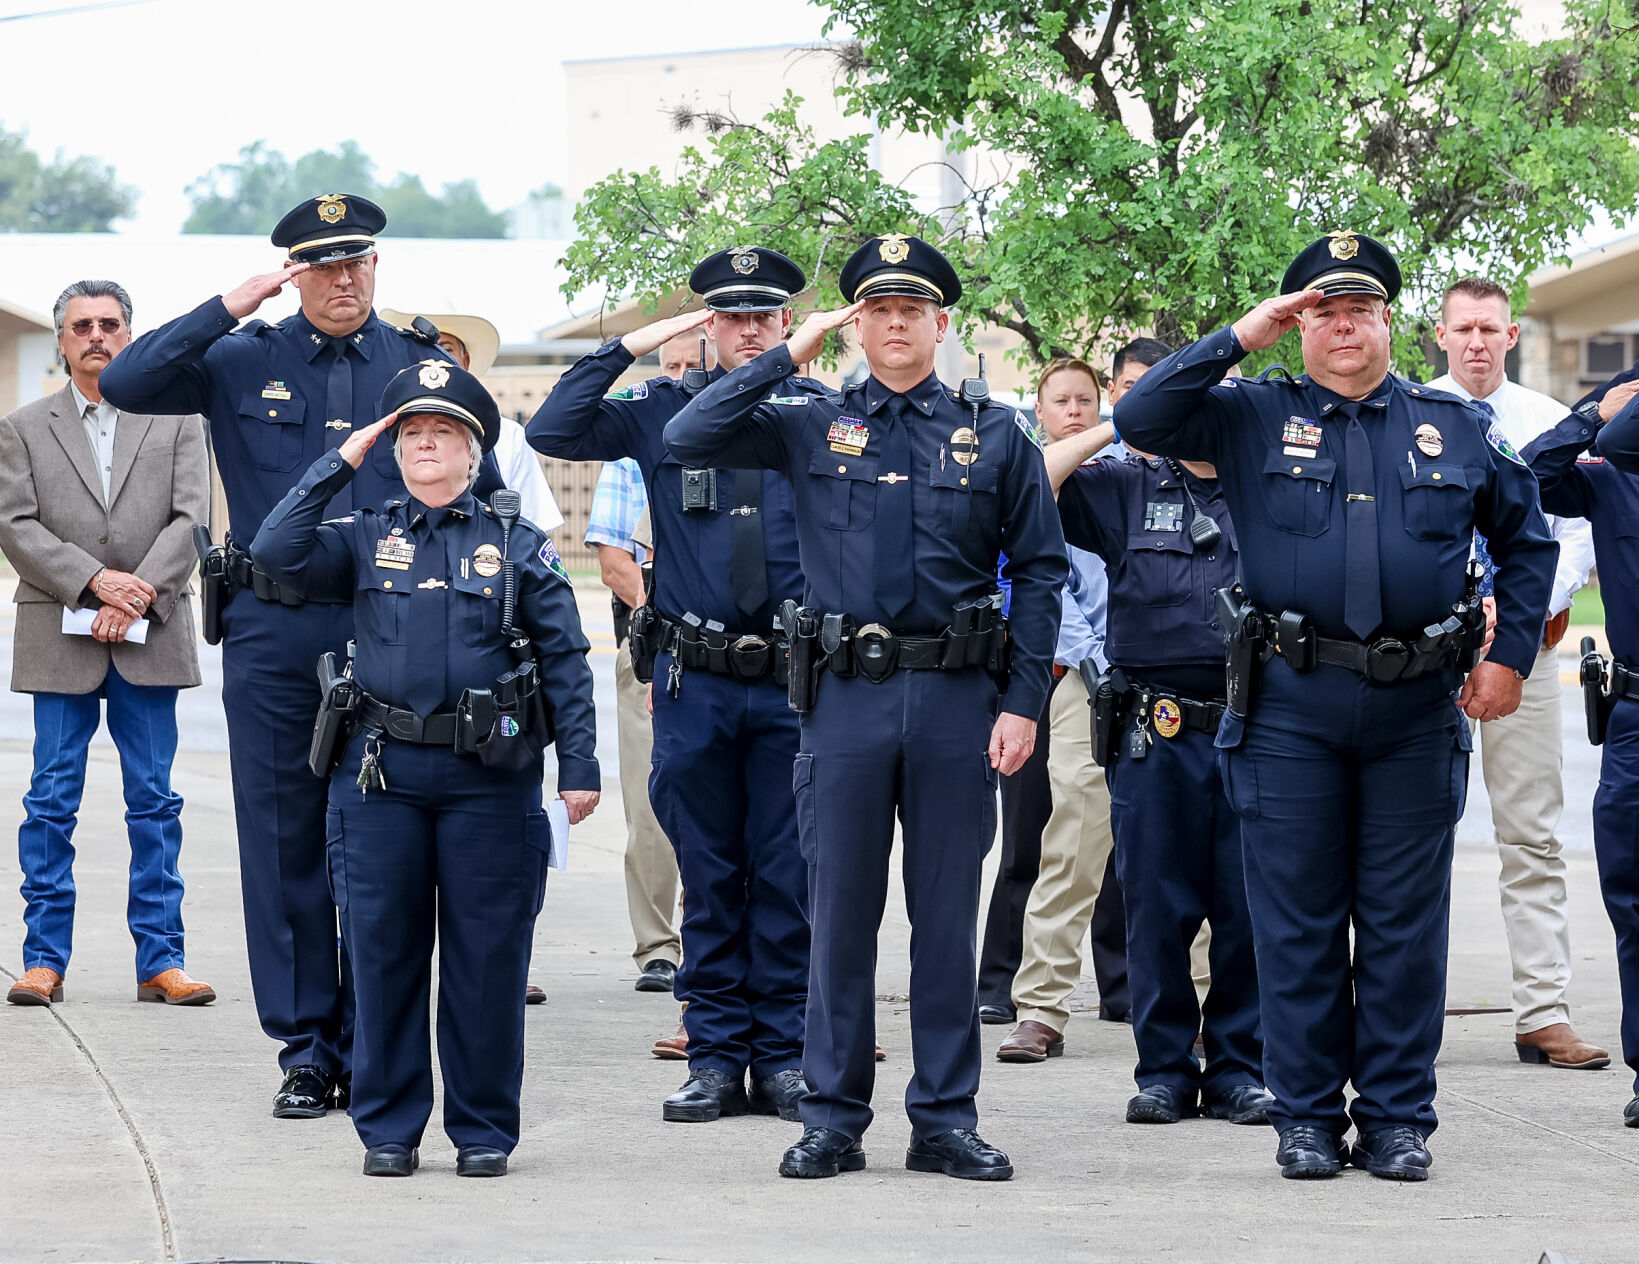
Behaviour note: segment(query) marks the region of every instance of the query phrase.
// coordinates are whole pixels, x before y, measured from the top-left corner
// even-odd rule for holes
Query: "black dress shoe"
[[[663,1104],[663,1119],[672,1122],[711,1122],[722,1116],[735,1116],[747,1114],[749,1108],[743,1080],[715,1069],[695,1071],[679,1091],[666,1099]]]
[[[289,1068],[280,1089],[273,1100],[273,1116],[279,1118],[321,1118],[329,1111],[335,1086],[333,1078],[316,1066],[300,1065]]]
[[[636,991],[655,993],[673,993],[676,974],[676,966],[668,960],[656,958],[646,963],[634,986]]]
[[[996,1004],[981,1004],[978,1011],[981,1024],[990,1025],[1012,1024],[1016,1019],[1016,1008],[1010,1004],[1006,1005]]]
[[[367,1176],[396,1177],[407,1177],[413,1174],[419,1165],[419,1149],[400,1144],[385,1144],[367,1149],[363,1165],[363,1174]]]
[[[1349,1147],[1343,1139],[1321,1128],[1310,1125],[1295,1125],[1280,1132],[1276,1160],[1281,1166],[1281,1176],[1290,1179],[1324,1179],[1338,1175],[1349,1158]]]
[[[1639,1128],[1639,1095],[1636,1095],[1625,1107],[1623,1113],[1623,1121],[1625,1126]]]
[[[1380,1178],[1409,1181],[1426,1181],[1432,1160],[1423,1135],[1417,1128],[1407,1125],[1395,1125],[1376,1129],[1361,1135],[1354,1145],[1351,1157],[1353,1164]]]
[[[1015,1172],[1006,1154],[983,1141],[972,1129],[956,1129],[922,1140],[914,1140],[906,1155],[907,1170],[922,1172],[940,1172],[960,1179],[996,1181],[1011,1179]]]
[[[1144,1087],[1129,1101],[1126,1112],[1126,1122],[1138,1124],[1174,1124],[1187,1117],[1192,1118],[1198,1116],[1197,1094],[1192,1090],[1184,1090],[1167,1084],[1153,1084]]]
[[[1242,1084],[1204,1097],[1202,1113],[1208,1117],[1242,1125],[1267,1124],[1269,1110],[1274,1103],[1273,1095],[1262,1086],[1255,1084]]]
[[[332,1092],[332,1108],[343,1112],[347,1111],[350,1105],[351,1097],[351,1072],[343,1072],[334,1077]]]
[[[787,1122],[801,1122],[799,1103],[808,1090],[800,1068],[790,1068],[753,1081],[748,1096],[749,1113],[764,1115],[776,1115]]]
[[[833,1130],[824,1128],[807,1128],[798,1143],[786,1151],[778,1168],[779,1176],[798,1178],[823,1178],[836,1176],[839,1172],[863,1170],[866,1166],[866,1158],[859,1141]]]
[[[477,1145],[466,1145],[458,1148],[456,1174],[462,1177],[500,1177],[508,1174],[508,1155],[502,1151],[492,1147]]]

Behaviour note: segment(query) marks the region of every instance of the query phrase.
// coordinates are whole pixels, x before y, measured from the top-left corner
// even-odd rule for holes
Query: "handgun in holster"
[[[1614,699],[1608,691],[1609,661],[1597,652],[1593,637],[1583,637],[1580,643],[1581,654],[1580,671],[1588,739],[1592,745],[1598,746],[1604,743]]]
[[[1452,606],[1452,613],[1462,626],[1459,636],[1456,665],[1463,674],[1471,672],[1478,663],[1484,648],[1487,622],[1483,599],[1479,593],[1479,585],[1483,576],[1483,569],[1477,561],[1471,559],[1468,566],[1464,597]]]
[[[207,643],[213,645],[220,644],[223,636],[222,611],[233,594],[228,573],[226,548],[212,543],[208,528],[198,524],[193,531],[194,544],[200,560],[202,634]]]
[[[655,662],[662,647],[664,626],[653,600],[653,563],[651,559],[640,565],[645,595],[645,604],[632,612],[628,630],[631,660],[635,677],[640,682],[646,684],[652,683]]]
[[[1218,616],[1225,635],[1226,655],[1226,697],[1228,708],[1243,719],[1248,716],[1257,690],[1258,674],[1272,651],[1263,617],[1247,597],[1239,583],[1216,591],[1215,598]]]
[[[820,624],[819,611],[808,607],[799,607],[795,601],[789,599],[781,604],[779,618],[788,638],[788,704],[793,711],[800,715],[809,713],[815,704],[820,673],[825,665],[819,646]]]
[[[1118,668],[1100,677],[1091,698],[1093,728],[1094,758],[1100,768],[1108,769],[1119,756],[1119,739],[1121,727],[1121,713],[1128,689],[1128,682]]]
[[[308,765],[317,777],[327,777],[339,761],[356,717],[359,691],[351,676],[351,658],[343,666],[334,652],[326,652],[320,656],[317,669],[321,700],[310,745]]]

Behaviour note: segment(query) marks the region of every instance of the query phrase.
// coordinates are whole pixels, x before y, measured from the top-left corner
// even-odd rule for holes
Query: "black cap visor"
[[[371,236],[359,234],[346,234],[316,239],[294,245],[289,250],[290,261],[313,264],[338,262],[370,256],[376,253],[376,240]]]
[[[706,308],[713,311],[749,313],[777,311],[787,306],[791,297],[788,292],[778,287],[753,285],[730,285],[715,288],[702,295]]]
[[[1368,295],[1388,302],[1387,288],[1380,279],[1363,272],[1348,270],[1334,270],[1323,274],[1306,283],[1302,288],[1306,290],[1320,290],[1328,297],[1358,294]]]
[[[450,400],[436,397],[416,397],[397,408],[397,419],[389,431],[394,430],[411,416],[434,414],[453,418],[465,424],[479,440],[481,449],[487,453],[493,445],[493,438],[487,435],[484,426],[477,416]]]
[[[872,297],[892,295],[913,297],[930,301],[942,307],[945,301],[942,292],[927,278],[905,272],[879,272],[865,278],[856,288],[853,301],[857,302]]]

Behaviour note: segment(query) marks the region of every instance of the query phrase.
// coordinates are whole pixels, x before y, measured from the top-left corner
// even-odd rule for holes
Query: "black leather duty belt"
[[[365,731],[378,731],[391,740],[413,744],[453,746],[459,721],[456,711],[435,712],[423,719],[413,711],[394,707],[366,694],[361,694],[357,709],[357,719]]]
[[[1610,669],[1608,691],[1611,697],[1620,699],[1639,700],[1639,673],[1621,663],[1613,661]]]
[[[1216,735],[1226,708],[1222,701],[1202,702],[1148,684],[1138,683],[1128,692],[1122,706],[1122,713],[1137,717],[1163,738],[1173,738],[1182,728]]]
[[[863,626],[827,656],[825,667],[838,677],[860,675],[879,682],[897,670],[923,670],[956,669],[970,664],[947,662],[950,636],[901,635],[875,623]]]
[[[1453,641],[1434,648],[1419,648],[1426,640],[1409,640],[1387,636],[1364,642],[1323,637],[1308,629],[1307,622],[1290,615],[1277,616],[1265,614],[1273,651],[1295,671],[1306,672],[1319,665],[1337,666],[1354,672],[1374,683],[1383,684],[1412,679],[1453,666],[1458,662],[1462,647]]]
[[[226,566],[227,577],[234,588],[250,591],[260,600],[292,607],[309,604],[305,597],[286,586],[282,588],[279,584],[254,565],[251,555],[238,547],[230,545]],[[312,604],[333,604],[316,602]]]
[[[713,622],[700,621],[697,616],[685,615],[683,622],[662,618],[661,651],[670,654],[682,668],[728,677],[741,682],[752,683],[778,675],[787,651],[771,635],[751,634],[731,635]]]

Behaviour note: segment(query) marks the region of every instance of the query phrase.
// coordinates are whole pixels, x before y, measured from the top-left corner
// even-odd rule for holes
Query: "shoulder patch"
[[[1036,446],[1041,447],[1045,445],[1046,437],[1038,422],[1021,409],[1014,408],[1012,419],[1014,423]]]
[[[559,554],[550,538],[544,540],[538,554],[540,560],[567,582],[569,576]]]
[[[608,393],[605,398],[621,400],[639,400],[647,398],[649,390],[648,382],[641,382]]]
[[[1506,458],[1522,466],[1526,465],[1503,432],[1500,423],[1493,421],[1487,431],[1486,437],[1491,446]]]

